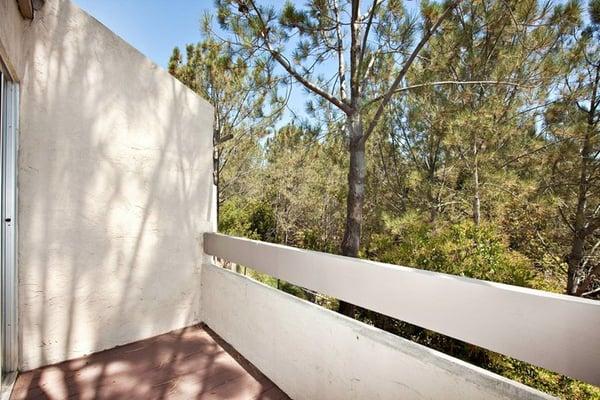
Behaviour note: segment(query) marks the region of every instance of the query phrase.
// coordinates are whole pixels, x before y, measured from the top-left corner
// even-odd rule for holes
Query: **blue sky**
[[[160,66],[166,68],[170,56],[174,47],[184,48],[186,44],[198,42],[201,38],[200,29],[200,18],[206,12],[211,12],[215,9],[213,0],[72,0],[78,5],[101,22]],[[305,108],[305,103],[308,98],[304,90],[295,85],[288,106],[299,117],[306,117]],[[417,11],[418,0],[409,0],[405,2],[411,14]],[[293,118],[292,112],[287,112],[282,121],[287,121]]]
[[[199,20],[202,14],[213,9],[213,0],[74,0],[74,2],[151,59],[159,65],[166,67],[171,53],[174,46],[184,47],[188,43],[196,43],[200,38]]]
[[[200,29],[200,18],[206,12],[212,12],[214,8],[213,0],[74,0],[74,2],[148,57],[157,64],[165,68],[174,47],[178,46],[183,49],[186,44],[198,42],[201,38]],[[295,88],[288,106],[299,115],[303,117],[306,97],[302,91]],[[291,113],[285,113],[284,122],[292,118]]]

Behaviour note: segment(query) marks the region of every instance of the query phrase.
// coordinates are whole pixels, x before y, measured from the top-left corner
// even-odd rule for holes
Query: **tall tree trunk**
[[[427,195],[427,196],[429,204],[429,224],[433,225],[436,221],[439,212],[439,208],[438,204],[435,203],[436,199],[430,194]]]
[[[568,266],[567,294],[574,295],[577,293],[578,285],[578,274],[584,258],[584,249],[586,237],[585,230],[588,184],[588,177],[589,137],[587,134],[581,151],[580,168],[580,176],[578,188],[578,195],[573,228],[573,238],[570,251],[566,258]]]
[[[216,145],[215,146],[213,152],[213,183],[215,187],[216,195],[216,220],[218,225],[220,213],[220,205],[221,201],[220,196],[221,196],[220,189],[220,152]]]
[[[220,176],[221,152],[219,147],[221,139],[221,124],[218,111],[217,113],[216,111],[215,116],[213,131],[213,183],[215,187],[216,195],[216,210],[217,231],[219,221],[221,196],[220,189]]]
[[[481,217],[481,210],[480,189],[479,172],[478,153],[478,149],[477,140],[476,140],[473,148],[474,156],[474,170],[473,174],[474,184],[474,194],[472,211],[473,221],[477,227],[480,225]]]
[[[597,66],[592,86],[592,92],[589,110],[587,112],[587,125],[581,146],[579,174],[578,195],[574,221],[573,226],[573,237],[571,249],[566,259],[568,265],[567,284],[567,294],[572,295],[581,295],[583,288],[579,288],[580,282],[578,276],[582,267],[584,258],[585,242],[588,235],[586,223],[587,200],[590,188],[589,164],[592,158],[592,138],[595,132],[595,128],[596,108],[599,104],[597,99],[600,80],[600,66]]]
[[[580,153],[580,159],[578,193],[574,222],[572,227],[574,232],[570,251],[566,258],[568,267],[567,282],[567,294],[573,295],[577,295],[578,291],[579,281],[578,276],[583,263],[585,242],[587,237],[586,230],[586,220],[587,200],[589,188],[589,178],[588,173],[591,148],[590,139],[593,133],[593,117],[588,120],[588,127],[585,134]]]
[[[582,263],[584,255],[584,251],[585,237],[579,232],[575,232],[574,235],[570,251],[566,258],[568,266],[567,285],[567,294],[572,295],[577,295],[578,291],[578,278],[580,267]]]
[[[439,198],[439,194],[437,195],[434,194],[435,174],[435,167],[434,163],[430,160],[428,169],[427,174],[427,189],[426,196],[429,207],[429,223],[432,224],[436,221],[439,213],[439,205],[440,203]]]
[[[363,140],[363,128],[361,119],[359,115],[354,114],[347,118],[347,127],[350,140],[349,145],[350,161],[348,177],[348,184],[347,207],[345,230],[341,247],[342,255],[352,257],[357,257],[359,252],[365,190],[366,165],[365,150],[365,144]],[[353,316],[355,311],[354,305],[340,301],[339,311],[348,316]]]

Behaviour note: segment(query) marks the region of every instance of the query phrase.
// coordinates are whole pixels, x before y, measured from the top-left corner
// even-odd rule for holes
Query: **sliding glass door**
[[[0,215],[1,219],[0,242],[0,316],[1,327],[0,334],[0,358],[2,377],[2,386],[9,384],[10,379],[14,377],[18,365],[17,306],[16,230],[16,169],[18,118],[18,85],[10,80],[0,60],[0,146],[1,150],[0,173]]]

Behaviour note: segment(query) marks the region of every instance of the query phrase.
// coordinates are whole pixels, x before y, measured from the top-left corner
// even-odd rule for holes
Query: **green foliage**
[[[268,203],[256,201],[249,201],[236,197],[225,202],[222,207],[219,222],[219,231],[223,233],[235,236],[246,237],[257,240],[270,242],[274,240],[276,229],[274,211]]]
[[[272,75],[272,64],[266,58],[254,57],[250,61],[233,51],[231,46],[218,40],[210,33],[211,17],[205,16],[203,24],[205,30],[203,40],[195,44],[187,44],[184,58],[179,48],[174,48],[168,67],[170,73],[213,105],[215,114],[213,141],[216,150],[213,155],[216,170],[214,176],[214,181],[218,188],[218,201],[221,205],[229,196],[246,194],[247,185],[239,185],[240,177],[257,168],[260,156],[259,142],[267,135],[272,125],[282,113],[282,101],[277,91],[277,85]]]
[[[600,25],[600,0],[591,0],[589,3],[589,9],[590,19],[593,24]]]
[[[528,286],[533,276],[531,261],[522,255],[508,248],[506,240],[491,223],[477,226],[470,221],[466,221],[456,224],[446,224],[434,227],[422,216],[416,213],[409,213],[401,218],[386,218],[386,232],[377,235],[371,243],[370,254],[378,260],[389,263],[416,267],[433,271],[522,286]]]
[[[516,0],[463,1],[423,48],[402,83],[403,88],[387,106],[366,147],[367,174],[360,257],[445,273],[564,293],[570,270],[576,269],[575,280],[590,289],[600,288],[600,221],[600,115],[599,79],[600,2]],[[302,5],[292,2],[217,0],[217,21],[227,34],[225,41],[212,35],[209,17],[202,21],[207,39],[182,51],[175,49],[168,67],[172,74],[215,104],[220,135],[231,133],[235,140],[215,145],[222,156],[219,230],[224,233],[338,254],[345,224],[349,141],[344,122],[345,113],[317,95],[305,97],[310,122],[291,118],[281,123],[271,111],[284,101],[277,91],[291,86],[289,70],[351,104],[349,90],[341,90],[341,81],[350,82],[350,24],[335,22],[352,14],[350,1],[310,0]],[[374,24],[359,71],[360,95],[357,100],[363,125],[370,124],[379,100],[419,37],[442,14],[446,2],[422,1],[419,16],[409,15],[402,0],[382,0],[373,11]],[[403,322],[360,309],[358,316],[361,320],[565,399],[600,398],[599,389]],[[294,295],[336,310],[338,301],[239,266],[248,276]],[[584,249],[577,260],[572,257],[573,242],[582,236]],[[288,69],[273,67],[274,54],[289,60]],[[256,5],[262,19],[248,5]]]
[[[496,354],[491,354],[489,363],[486,367],[492,371],[540,390],[563,399],[578,400],[587,400],[600,399],[600,388],[592,385],[586,384],[523,362]]]

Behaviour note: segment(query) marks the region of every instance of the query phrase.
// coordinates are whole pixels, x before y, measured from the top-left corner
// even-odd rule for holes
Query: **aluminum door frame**
[[[0,259],[1,271],[1,348],[1,368],[3,378],[10,373],[16,371],[18,367],[18,299],[17,242],[17,164],[18,144],[17,140],[19,127],[19,89],[18,84],[11,81],[4,69],[2,76],[2,98],[0,146],[2,154],[2,161],[0,165],[0,175],[1,179],[0,192],[1,196],[0,219],[2,224],[1,233],[1,255]]]

